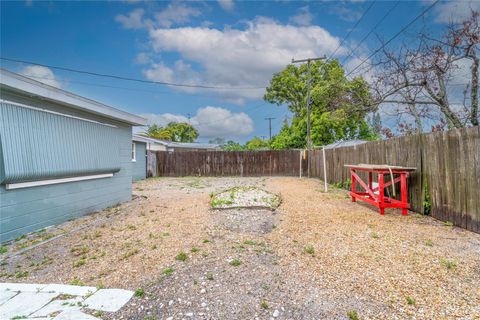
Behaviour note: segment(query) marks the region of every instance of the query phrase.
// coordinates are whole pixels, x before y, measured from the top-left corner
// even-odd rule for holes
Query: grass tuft
[[[237,266],[241,265],[242,263],[240,260],[236,259],[235,259],[231,261],[230,260],[229,264],[236,267]]]
[[[315,254],[315,250],[313,246],[309,245],[304,248],[304,252],[313,256]]]
[[[186,261],[188,258],[187,254],[184,252],[180,252],[175,258],[176,260],[181,261]]]

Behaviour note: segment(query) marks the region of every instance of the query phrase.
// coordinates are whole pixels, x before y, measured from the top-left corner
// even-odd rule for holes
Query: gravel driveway
[[[387,211],[385,216],[380,216],[377,211],[357,203],[351,203],[345,191],[335,189],[327,194],[322,192],[322,184],[317,180],[290,178],[190,178],[151,178],[134,185],[135,200],[62,225],[58,228],[41,232],[37,236],[47,240],[49,233],[63,236],[20,255],[11,256],[13,252],[36,242],[31,238],[21,239],[10,246],[7,258],[1,267],[1,281],[72,283],[137,290],[137,296],[118,312],[101,315],[106,319],[338,319],[480,319],[480,235],[446,225],[429,217],[412,214],[404,218],[398,211]],[[282,196],[282,203],[277,210],[248,209],[210,210],[210,195],[235,186],[255,186]]]

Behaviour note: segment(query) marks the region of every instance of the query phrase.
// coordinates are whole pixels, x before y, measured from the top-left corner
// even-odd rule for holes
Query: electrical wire
[[[354,49],[350,50],[348,51],[350,51],[349,55],[345,58],[343,58],[341,63],[343,66],[344,62],[354,55],[354,53],[363,43],[376,29],[390,14],[398,5],[400,2],[400,0],[398,0],[383,16],[375,25],[360,41],[355,47]]]
[[[132,81],[136,82],[179,87],[181,87],[207,89],[234,90],[250,90],[265,89],[265,86],[251,87],[236,87],[216,86],[189,84],[176,83],[170,82],[166,82],[147,80],[136,78],[126,77],[117,75],[101,73],[90,71],[70,68],[66,67],[44,64],[31,61],[17,59],[5,57],[0,57],[0,59],[6,61],[39,66],[65,71],[89,75],[94,76],[110,78],[119,80]]]
[[[334,51],[328,58],[327,60],[330,60],[335,54],[338,50],[352,33],[363,19],[370,10],[375,3],[377,1],[372,1],[370,5],[363,13],[361,17],[357,20],[355,24],[345,37],[344,37]]]

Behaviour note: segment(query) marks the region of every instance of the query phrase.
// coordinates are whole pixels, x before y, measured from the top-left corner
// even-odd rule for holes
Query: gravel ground
[[[211,194],[211,207],[217,209],[240,208],[264,208],[274,210],[280,205],[280,197],[264,190],[253,186],[245,186],[243,187],[235,187],[216,194]]]
[[[319,181],[293,178],[159,178],[135,183],[136,200],[62,225],[51,233],[66,232],[64,236],[17,256],[8,258],[2,265],[0,281],[75,283],[132,289],[143,288],[145,295],[134,298],[116,314],[104,314],[104,319],[319,319],[348,319],[358,313],[358,319],[480,319],[480,235],[458,228],[453,228],[431,218],[414,214],[404,217],[396,210],[387,210],[385,217],[368,206],[350,202],[346,192],[334,189],[326,195]],[[210,210],[210,195],[235,186],[256,186],[282,196],[282,203],[276,211],[255,209]],[[19,249],[13,243],[8,254]],[[82,225],[88,228],[69,233]],[[40,236],[48,238],[49,229]]]

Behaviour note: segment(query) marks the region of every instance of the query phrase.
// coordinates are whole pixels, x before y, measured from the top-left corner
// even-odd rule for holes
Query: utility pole
[[[271,141],[272,135],[272,130],[271,121],[275,119],[276,118],[271,117],[268,117],[264,119],[269,121],[269,138]]]
[[[307,153],[308,157],[307,162],[307,175],[310,179],[311,165],[310,153],[311,149],[310,118],[311,109],[310,96],[310,85],[311,81],[310,62],[313,61],[322,60],[326,59],[326,56],[322,57],[312,58],[297,60],[292,59],[291,63],[302,63],[307,62],[307,98],[306,102],[307,112]]]

